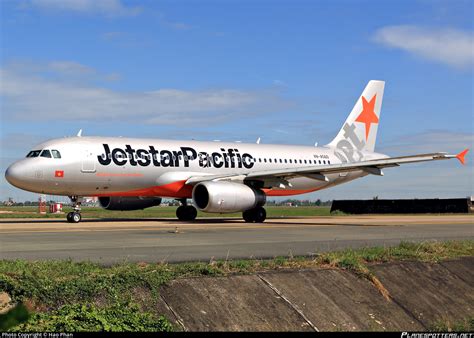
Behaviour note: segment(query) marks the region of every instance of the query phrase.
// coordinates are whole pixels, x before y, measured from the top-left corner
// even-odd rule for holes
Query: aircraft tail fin
[[[374,151],[384,91],[385,82],[376,80],[369,81],[362,94],[359,98],[341,129],[337,135],[327,146],[343,149],[346,148],[362,151]]]

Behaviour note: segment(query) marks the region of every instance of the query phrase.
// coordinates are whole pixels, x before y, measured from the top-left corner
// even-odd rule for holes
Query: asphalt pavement
[[[349,248],[357,248],[367,246],[388,246],[395,245],[403,241],[474,239],[474,215],[426,215],[416,216],[378,215],[284,218],[267,219],[264,224],[246,223],[239,219],[225,218],[199,219],[192,223],[185,223],[171,219],[148,219],[144,220],[116,219],[84,220],[78,224],[70,224],[61,219],[0,219],[0,259],[14,259],[18,258],[30,260],[69,259],[76,261],[88,260],[105,264],[127,261],[134,262],[162,262],[207,261],[222,259],[251,258],[271,258],[277,256],[300,255],[313,255],[321,252]]]

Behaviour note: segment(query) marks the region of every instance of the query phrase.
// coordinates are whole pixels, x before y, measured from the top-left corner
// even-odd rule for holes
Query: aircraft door
[[[87,150],[86,149],[82,162],[82,166],[81,171],[84,173],[92,173],[96,172],[95,161],[95,157],[91,151]]]

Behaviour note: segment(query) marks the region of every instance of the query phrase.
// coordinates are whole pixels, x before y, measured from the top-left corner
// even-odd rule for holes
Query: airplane
[[[74,209],[66,217],[68,222],[81,222],[81,203],[84,196],[96,197],[103,208],[110,210],[137,210],[159,205],[163,198],[173,198],[181,202],[175,213],[180,221],[193,221],[197,215],[197,209],[210,213],[225,213],[242,212],[244,221],[262,223],[266,218],[265,203],[268,196],[289,196],[322,190],[369,175],[383,175],[383,169],[410,163],[456,158],[464,165],[467,149],[454,156],[443,152],[396,157],[391,157],[374,151],[385,85],[384,81],[370,80],[365,88],[339,132],[331,142],[323,147],[261,144],[260,137],[256,143],[186,141],[111,137],[84,137],[81,130],[77,136],[50,140],[36,146],[22,159],[9,166],[5,173],[7,181],[20,189],[45,194],[70,196]]]

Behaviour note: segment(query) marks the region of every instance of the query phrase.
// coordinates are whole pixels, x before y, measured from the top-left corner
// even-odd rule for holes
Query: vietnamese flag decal
[[[55,177],[59,178],[63,178],[64,176],[64,171],[62,170],[56,170],[55,173]]]

